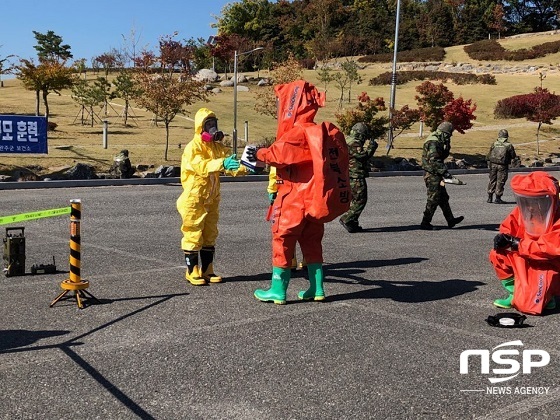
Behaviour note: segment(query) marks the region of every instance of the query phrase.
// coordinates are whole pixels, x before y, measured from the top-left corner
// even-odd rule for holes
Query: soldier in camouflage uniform
[[[342,226],[350,233],[359,232],[363,230],[359,224],[358,220],[367,203],[367,184],[365,178],[369,176],[369,166],[368,162],[375,152],[378,146],[377,142],[371,138],[371,134],[369,129],[365,123],[360,122],[354,125],[351,130],[350,135],[346,136],[346,141],[348,145],[349,155],[349,173],[352,195],[352,199],[349,210],[341,216],[339,220]],[[368,139],[369,141],[367,146],[364,145]]]
[[[509,135],[507,130],[503,129],[498,132],[498,138],[492,145],[486,158],[488,162],[489,172],[488,197],[487,202],[491,204],[494,192],[496,196],[494,203],[500,204],[504,204],[505,202],[501,200],[504,190],[504,186],[508,178],[508,171],[510,163],[517,157],[513,145],[508,140]]]
[[[450,142],[454,127],[450,122],[443,122],[437,128],[435,132],[431,133],[424,143],[422,157],[422,168],[425,170],[424,179],[427,189],[427,202],[422,221],[420,225],[421,229],[430,230],[434,229],[431,223],[434,213],[439,205],[447,222],[450,229],[460,222],[465,218],[462,216],[458,217],[454,217],[449,204],[449,196],[446,190],[444,180],[452,178],[445,165],[444,160],[449,156],[450,148]]]
[[[135,171],[131,164],[129,157],[129,152],[126,148],[118,154],[113,158],[113,164],[111,170],[117,177],[123,179],[127,178],[131,178]]]

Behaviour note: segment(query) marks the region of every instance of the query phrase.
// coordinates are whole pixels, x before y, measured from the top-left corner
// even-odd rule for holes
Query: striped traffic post
[[[61,282],[61,287],[63,290],[49,306],[52,307],[69,292],[73,291],[79,308],[82,309],[84,306],[82,300],[85,296],[98,300],[86,290],[89,286],[89,282],[85,280],[81,279],[81,275],[80,271],[81,267],[80,231],[81,211],[81,199],[75,199],[70,201],[71,205],[70,210],[70,273],[69,278]]]

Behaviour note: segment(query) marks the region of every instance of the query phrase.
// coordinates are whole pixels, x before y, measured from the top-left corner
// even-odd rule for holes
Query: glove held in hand
[[[257,151],[261,148],[257,146],[247,147],[246,156],[247,160],[252,163],[256,162],[258,160],[256,156]]]
[[[275,191],[274,193],[269,193],[268,195],[270,204],[271,206],[274,202],[276,198],[277,194]]]
[[[239,169],[240,165],[240,161],[236,160],[237,155],[236,154],[232,154],[232,155],[224,159],[223,164],[224,169],[229,170],[235,170]]]
[[[494,239],[494,248],[495,250],[511,248],[513,250],[517,250],[519,244],[520,238],[514,237],[510,235],[501,233],[496,235]]]

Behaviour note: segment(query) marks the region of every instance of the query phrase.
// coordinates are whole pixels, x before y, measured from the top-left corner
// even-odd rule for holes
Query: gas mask
[[[539,237],[548,231],[553,221],[554,208],[553,201],[553,197],[550,195],[528,196],[515,193],[516,200],[526,232],[531,236],[535,237]]]
[[[203,130],[201,134],[202,140],[206,142],[217,141],[221,141],[224,137],[223,132],[218,130],[218,122],[216,118],[208,118],[204,123]]]

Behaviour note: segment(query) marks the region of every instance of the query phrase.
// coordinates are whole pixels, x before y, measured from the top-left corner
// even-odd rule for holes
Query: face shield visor
[[[534,237],[538,237],[547,232],[552,224],[553,212],[554,212],[553,199],[551,195],[530,196],[518,194],[515,194],[517,204],[519,208],[525,230],[528,234]]]

